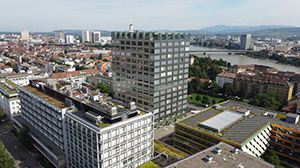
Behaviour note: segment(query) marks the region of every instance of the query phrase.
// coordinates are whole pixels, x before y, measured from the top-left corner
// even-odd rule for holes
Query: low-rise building
[[[227,83],[233,84],[233,81],[236,75],[237,74],[225,72],[221,72],[223,73],[218,74],[216,78],[216,81],[219,87],[223,88],[224,84]]]
[[[63,65],[58,65],[55,67],[55,71],[56,73],[63,72],[71,72],[75,71],[75,67],[71,67]]]
[[[300,144],[299,146],[300,126],[297,124],[292,124],[285,121],[286,115],[278,112],[271,112],[266,109],[249,105],[234,101],[227,101],[220,104],[223,110],[219,110],[212,108],[206,109],[175,123],[175,147],[179,148],[188,153],[193,154],[217,144],[220,142],[224,142],[233,146],[255,157],[259,157],[267,150],[273,149],[278,156],[299,165],[300,161]],[[247,116],[240,114],[238,109],[246,109],[250,110],[250,114]]]
[[[240,167],[238,168],[246,167],[275,168],[275,166],[265,161],[261,160],[246,153],[228,144],[221,142],[219,142],[219,143],[206,149],[179,161],[165,167],[166,168],[174,168],[178,167],[179,168],[183,167],[188,168],[214,168],[235,167]]]

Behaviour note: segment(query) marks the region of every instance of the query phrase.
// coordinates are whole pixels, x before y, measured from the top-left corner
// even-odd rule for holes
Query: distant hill
[[[300,27],[295,27],[291,28],[281,28],[273,29],[263,30],[251,32],[252,35],[257,36],[270,36],[275,37],[292,36],[300,36]]]
[[[285,28],[290,28],[295,26],[276,25],[269,25],[251,26],[233,26],[219,25],[215,25],[217,26],[208,27],[201,29],[198,31],[205,32],[223,33],[233,33],[244,32],[248,32],[264,30],[272,29]]]

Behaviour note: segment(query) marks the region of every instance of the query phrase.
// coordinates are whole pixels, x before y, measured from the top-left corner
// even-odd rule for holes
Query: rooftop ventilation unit
[[[214,153],[219,154],[223,151],[219,148],[215,148],[213,151]]]
[[[213,159],[213,157],[208,155],[203,158],[206,162],[211,162]]]

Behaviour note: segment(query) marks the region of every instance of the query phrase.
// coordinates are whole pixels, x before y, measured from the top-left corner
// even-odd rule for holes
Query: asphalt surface
[[[5,147],[9,153],[14,159],[16,168],[41,168],[41,166],[36,162],[36,158],[40,155],[39,154],[35,154],[34,156],[31,155],[23,145],[18,142],[17,138],[13,133],[12,135],[11,130],[13,130],[13,128],[12,124],[7,122],[7,121],[4,122],[0,121],[0,138],[2,142],[3,142]]]

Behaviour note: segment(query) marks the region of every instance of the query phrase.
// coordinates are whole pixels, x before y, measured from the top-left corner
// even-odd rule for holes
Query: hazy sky
[[[150,30],[160,30],[164,29],[175,30],[198,29],[221,24],[226,25],[289,25],[300,26],[300,15],[299,10],[300,4],[300,0],[146,0],[52,0],[1,0],[0,19],[0,31],[18,31],[26,29],[32,32],[36,31],[51,31],[59,29],[80,29],[103,30],[128,30],[128,23],[133,23],[135,29]]]

